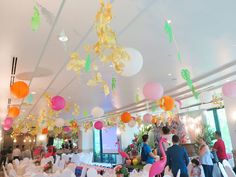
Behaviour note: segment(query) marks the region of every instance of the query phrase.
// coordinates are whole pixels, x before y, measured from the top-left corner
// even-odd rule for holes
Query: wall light
[[[14,139],[13,142],[16,143],[17,141],[18,140]]]

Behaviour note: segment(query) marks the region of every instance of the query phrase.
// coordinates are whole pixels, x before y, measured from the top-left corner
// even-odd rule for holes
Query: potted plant
[[[128,169],[125,167],[121,165],[117,165],[114,169],[116,173],[117,177],[128,177],[129,175]]]

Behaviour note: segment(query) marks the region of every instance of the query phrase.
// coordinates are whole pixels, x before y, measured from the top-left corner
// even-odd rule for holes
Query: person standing
[[[18,144],[17,146],[16,144],[16,148],[14,149],[12,154],[13,160],[17,159],[20,160],[21,155],[21,151]]]
[[[146,134],[142,136],[143,144],[142,148],[141,157],[142,161],[143,161],[147,164],[152,164],[154,163],[156,158],[158,157],[156,156],[152,153],[151,147],[148,145],[147,141],[148,143],[148,137],[150,137]]]
[[[4,146],[2,150],[1,151],[1,160],[0,162],[1,168],[3,164],[5,167],[7,156],[7,150],[5,146]]]
[[[172,146],[172,140],[173,134],[170,133],[170,128],[169,130],[168,126],[164,126],[162,129],[162,136],[160,137],[168,139],[167,140],[167,142],[164,142],[163,145],[165,152],[166,152],[168,148]]]
[[[224,141],[222,140],[221,133],[220,131],[216,131],[215,133],[215,137],[217,140],[214,145],[212,149],[214,150],[212,151],[216,151],[217,156],[220,162],[221,162],[222,164],[223,160],[227,160],[227,157],[225,145]]]
[[[200,141],[200,147],[199,151],[200,161],[203,167],[204,172],[205,176],[206,177],[212,177],[213,175],[213,163],[211,153],[209,148],[204,138],[201,138]]]
[[[188,177],[188,172],[187,167],[189,163],[189,158],[187,152],[185,148],[180,146],[179,143],[180,140],[178,136],[177,135],[173,135],[172,140],[173,146],[167,149],[167,164],[172,172],[174,176],[175,177],[176,177],[179,170],[180,170],[180,177]]]

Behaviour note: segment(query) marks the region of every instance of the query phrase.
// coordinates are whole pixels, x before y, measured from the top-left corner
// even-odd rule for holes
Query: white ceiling
[[[133,77],[125,77],[117,76],[117,90],[120,107],[133,103],[137,88],[142,89],[143,85],[148,81],[154,81],[159,82],[164,86],[165,90],[171,89],[184,82],[180,75],[181,68],[188,67],[192,74],[192,78],[195,78],[219,67],[236,59],[236,23],[234,23],[236,14],[236,1],[232,0],[223,1],[207,0],[209,1],[201,0],[195,1],[187,0],[113,0],[113,11],[114,17],[112,23],[112,27],[117,33],[119,43],[124,46],[138,49],[142,54],[144,58],[144,64],[140,73]],[[10,96],[9,89],[10,76],[12,57],[14,56],[18,57],[17,74],[28,72],[35,72],[42,68],[49,70],[48,76],[42,77],[34,77],[30,83],[30,90],[38,93],[34,97],[34,102],[33,106],[23,107],[26,111],[24,115],[31,113],[37,113],[45,103],[42,96],[46,92],[52,95],[60,94],[68,100],[78,103],[81,107],[81,111],[85,110],[89,111],[93,106],[103,106],[106,98],[100,88],[91,88],[86,86],[87,81],[92,75],[83,73],[79,79],[75,73],[67,71],[65,66],[69,58],[70,53],[76,50],[83,55],[83,46],[86,44],[93,44],[96,40],[96,34],[92,26],[94,22],[94,17],[99,6],[98,0],[62,0],[37,1],[55,16],[59,17],[55,26],[46,23],[45,16],[41,15],[42,22],[38,31],[34,33],[31,29],[30,22],[33,12],[34,0],[23,1],[7,0],[0,0],[0,88],[1,92],[0,97],[0,116],[3,118],[6,114],[7,100]],[[183,57],[183,65],[180,65],[177,58],[177,52],[174,44],[170,44],[164,31],[164,27],[165,19],[171,19],[175,39]],[[201,81],[196,82],[196,86],[208,82],[228,73],[235,71],[235,68],[231,68],[226,71],[219,72],[210,77],[205,76]],[[114,73],[110,67],[102,66],[102,73],[105,79],[109,82]],[[65,47],[57,38],[63,29],[69,38]],[[173,91],[177,93],[187,89],[187,86]],[[61,12],[59,16],[58,12],[61,7]],[[174,76],[168,76],[169,72]],[[20,103],[18,100],[12,103]],[[52,32],[50,36],[50,29]]]

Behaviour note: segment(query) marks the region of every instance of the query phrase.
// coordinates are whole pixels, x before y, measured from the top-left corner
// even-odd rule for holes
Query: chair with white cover
[[[60,176],[63,177],[76,177],[74,171],[73,173],[70,169],[66,168],[66,170],[65,168]]]
[[[87,172],[87,177],[96,177],[97,175],[97,170],[93,168],[89,168]]]
[[[165,170],[164,171],[164,176],[167,177],[172,177],[173,175],[169,167],[170,166],[166,166]]]
[[[222,160],[224,161],[222,163],[228,176],[231,177],[236,177],[236,176],[232,168],[230,163],[226,160]]]
[[[218,165],[223,176],[224,177],[228,177],[228,176],[222,164],[219,162]]]
[[[202,165],[200,165],[201,173],[201,177],[205,177],[205,175],[204,170]]]
[[[9,177],[7,174],[5,167],[2,165],[4,176],[5,177]]]
[[[59,169],[62,170],[65,168],[65,163],[66,163],[64,159],[63,159],[59,161],[58,166]]]
[[[13,169],[11,169],[8,174],[9,177],[17,177],[17,174],[15,170]]]
[[[181,172],[180,169],[179,169],[177,173],[177,176],[175,177],[180,177]]]

